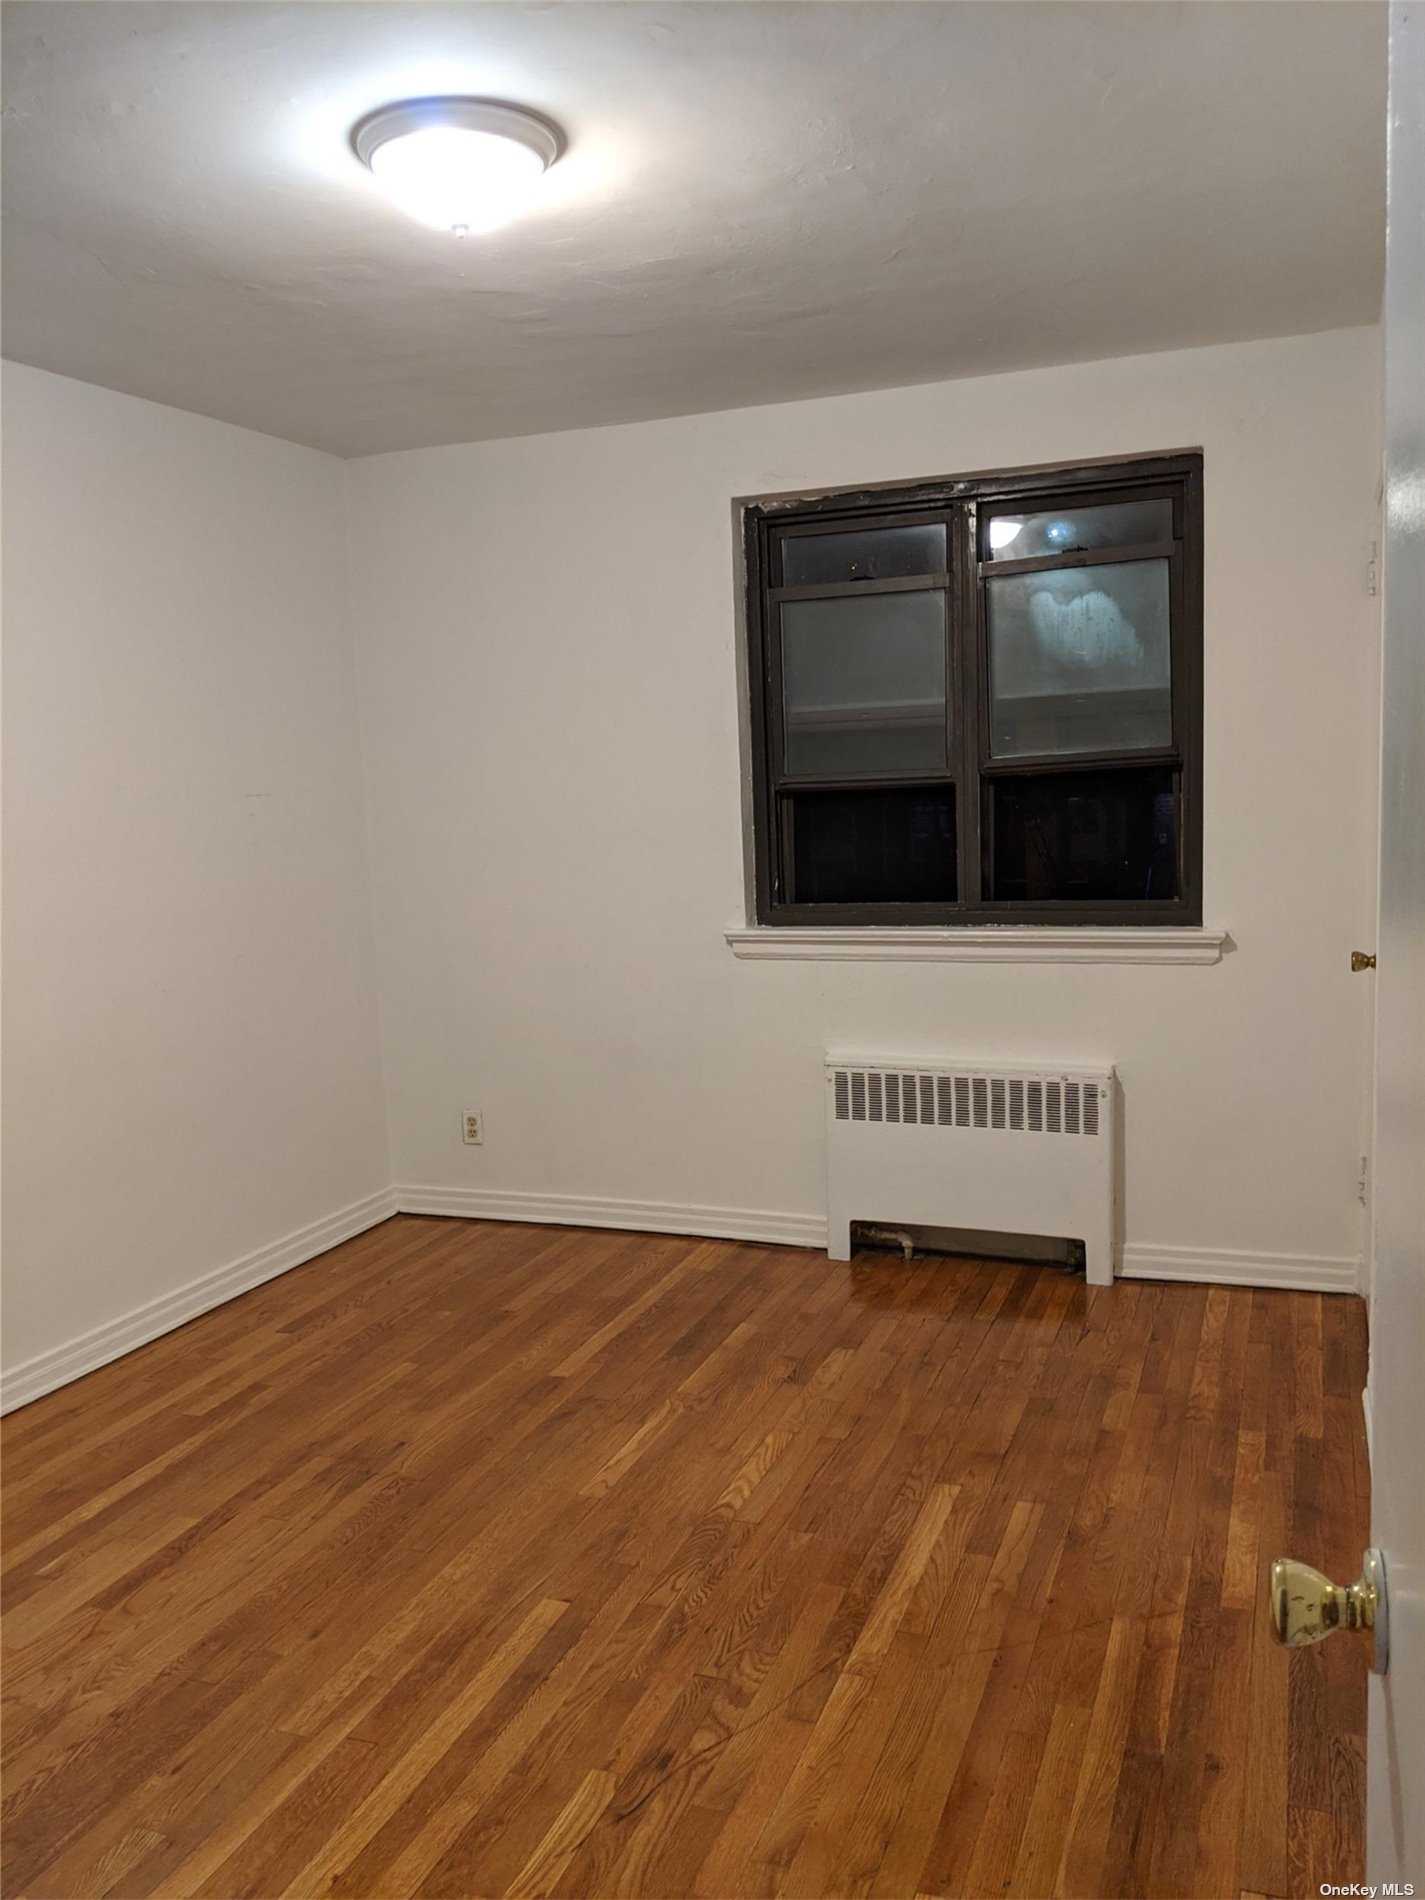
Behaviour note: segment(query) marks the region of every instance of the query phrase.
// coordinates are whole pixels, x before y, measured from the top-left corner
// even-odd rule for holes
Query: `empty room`
[[[1287,1900],[1425,1888],[1425,2],[1364,0],[3,0],[3,1710],[0,1869],[6,1900],[774,1900]]]

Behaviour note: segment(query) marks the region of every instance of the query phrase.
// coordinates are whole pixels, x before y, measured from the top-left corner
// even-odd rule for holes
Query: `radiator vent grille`
[[[832,1071],[835,1120],[1015,1131],[1097,1137],[1100,1132],[1100,1092],[1105,1086],[1095,1078],[1069,1075],[1054,1077],[998,1073],[922,1072],[838,1067]]]

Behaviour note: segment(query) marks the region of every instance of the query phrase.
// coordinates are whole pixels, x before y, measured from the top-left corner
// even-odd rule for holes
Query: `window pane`
[[[785,770],[791,775],[829,777],[942,771],[946,765],[946,658],[945,595],[938,589],[912,592],[784,603],[781,609]]]
[[[1170,498],[1124,502],[1027,514],[995,511],[989,519],[984,556],[989,560],[1017,560],[1109,548],[1143,546],[1173,540],[1173,512]]]
[[[952,901],[957,897],[954,787],[940,787],[797,793],[790,795],[793,875],[791,901],[798,903],[911,903]]]
[[[936,524],[855,530],[824,534],[784,536],[782,544],[784,586],[818,585],[856,580],[895,579],[947,571],[945,524]]]
[[[991,684],[991,754],[997,757],[1168,746],[1171,742],[1169,561],[1162,559],[1000,577],[985,583]]]
[[[999,900],[1170,900],[1177,896],[1177,827],[1174,773],[1167,767],[1035,775],[986,781],[993,807],[992,898]]]

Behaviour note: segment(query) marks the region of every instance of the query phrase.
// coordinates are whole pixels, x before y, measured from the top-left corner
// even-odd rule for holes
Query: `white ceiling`
[[[4,353],[23,361],[348,455],[679,413],[1376,320],[1383,257],[1384,9],[1368,0],[1048,0],[676,1],[623,4],[351,4],[346,0],[10,0],[4,17]],[[571,140],[535,214],[495,237],[461,242],[412,224],[390,207],[345,145],[351,122],[393,96],[462,91],[523,101],[560,120]]]

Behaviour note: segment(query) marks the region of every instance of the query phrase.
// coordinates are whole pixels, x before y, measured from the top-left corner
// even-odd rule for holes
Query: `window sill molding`
[[[735,957],[752,960],[939,962],[1210,965],[1218,963],[1231,941],[1226,930],[1173,926],[1005,926],[970,927],[730,927],[723,934]]]

